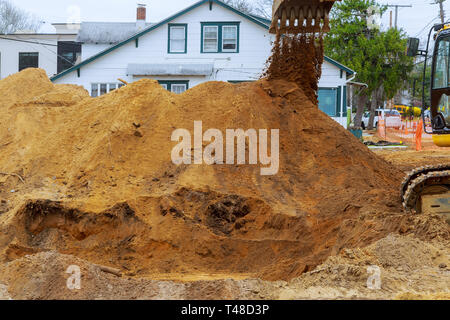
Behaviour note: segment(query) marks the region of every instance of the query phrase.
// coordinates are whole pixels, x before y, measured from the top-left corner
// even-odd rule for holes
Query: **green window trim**
[[[201,22],[201,52],[206,54],[211,53],[239,53],[240,43],[240,22]],[[217,27],[218,31],[217,40],[217,51],[204,51],[204,28],[208,26]],[[223,50],[223,43],[224,42],[223,35],[223,28],[228,26],[232,27],[236,27],[237,34],[236,39],[236,50],[232,51],[233,50]]]
[[[237,84],[249,82],[254,82],[257,80],[229,80],[226,82],[233,84]]]
[[[348,114],[347,107],[347,86],[344,86],[343,89],[343,117],[347,117],[347,112]]]
[[[336,114],[338,97],[338,88],[334,87],[320,87],[318,91],[319,105],[319,109],[331,117],[339,117],[339,114]]]
[[[172,85],[181,84],[186,85],[186,92],[189,88],[189,80],[158,80],[158,83],[161,85],[165,85],[167,90],[170,92],[172,92]]]
[[[176,23],[178,24],[168,24],[168,53],[171,54],[185,54],[187,53],[187,49],[188,31],[188,24],[182,24]],[[172,52],[171,49],[171,27],[184,27],[185,31],[185,42],[184,51],[180,51]]]
[[[341,115],[341,111],[342,93],[342,86],[338,86],[337,91],[336,111],[336,117],[340,117]]]

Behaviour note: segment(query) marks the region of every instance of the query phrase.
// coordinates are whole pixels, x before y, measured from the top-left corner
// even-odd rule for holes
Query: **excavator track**
[[[445,211],[449,204],[450,192],[450,164],[442,164],[438,165],[430,165],[416,168],[407,174],[401,185],[401,193],[403,206],[405,210],[410,211],[414,210],[417,211],[422,212],[422,205],[423,197],[431,195],[437,197],[442,204],[441,210]],[[440,211],[443,213],[448,215],[449,213]]]

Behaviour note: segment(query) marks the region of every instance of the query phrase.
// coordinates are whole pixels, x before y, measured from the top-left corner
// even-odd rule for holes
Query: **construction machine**
[[[450,23],[434,25],[430,30],[425,51],[419,50],[419,38],[410,38],[408,42],[407,55],[412,56],[425,56],[422,87],[422,114],[425,132],[432,135],[434,143],[440,147],[450,147]],[[448,223],[450,223],[450,161],[439,165],[430,165],[417,168],[408,173],[401,186],[401,194],[404,208],[409,211],[439,213],[445,215]],[[427,63],[431,37],[433,31],[435,43],[432,56],[431,81],[431,97],[428,108],[425,98],[425,82]],[[425,116],[430,108],[431,128],[426,125]]]
[[[306,33],[322,33],[330,31],[329,20],[329,14],[332,7],[336,0],[274,0],[272,23],[270,29],[270,33],[289,33],[293,34]]]
[[[436,145],[442,147],[450,147],[450,24],[441,24],[433,26],[429,33],[426,51],[419,51],[419,39],[411,38],[408,42],[408,56],[424,55],[425,59],[422,88],[422,114],[425,132],[431,134]],[[450,162],[440,165],[419,167],[408,173],[401,185],[401,194],[404,208],[408,211],[425,212],[433,212],[445,215],[450,224]],[[272,21],[270,29],[270,33],[281,34],[322,34],[330,31],[329,20],[330,11],[336,1],[332,0],[274,0]],[[426,125],[425,116],[427,109],[425,102],[425,78],[431,35],[434,30],[435,34],[434,52],[432,58],[431,95],[430,111],[431,119],[431,132]]]

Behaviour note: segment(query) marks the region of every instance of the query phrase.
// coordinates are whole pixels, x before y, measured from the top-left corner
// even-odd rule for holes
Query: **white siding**
[[[37,34],[35,35],[3,35],[0,39],[0,79],[4,78],[17,72],[19,67],[19,52],[39,52],[39,68],[45,69],[49,78],[57,73],[57,41],[73,41],[76,35],[43,35]]]
[[[110,45],[106,44],[82,44],[82,60],[85,60],[90,57],[110,47]]]
[[[326,61],[325,61],[322,67],[322,76],[320,80],[319,81],[319,87],[327,88],[328,87],[332,87],[343,86],[347,83],[346,74],[344,71],[341,79],[341,69],[334,65]]]
[[[184,23],[188,25],[187,54],[168,54],[168,23],[148,33],[139,39],[139,45],[137,49],[134,41],[127,44],[81,68],[81,77],[77,78],[77,73],[73,72],[55,81],[59,83],[72,83],[82,85],[89,90],[91,83],[116,81],[118,77],[131,82],[142,78],[127,75],[127,67],[129,63],[139,63],[184,64],[189,63],[214,65],[214,71],[211,75],[204,77],[151,77],[160,80],[190,80],[190,87],[205,81],[216,80],[222,81],[235,80],[256,80],[260,75],[271,50],[271,43],[273,36],[268,33],[267,29],[252,22],[233,12],[215,4],[211,12],[207,3],[171,21],[170,23]],[[201,53],[201,22],[240,22],[239,53]],[[84,60],[92,54],[104,50],[107,46],[83,45],[82,53]]]

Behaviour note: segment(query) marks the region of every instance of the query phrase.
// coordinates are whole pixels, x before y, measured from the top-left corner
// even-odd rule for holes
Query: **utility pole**
[[[390,11],[390,30],[392,28],[393,20],[393,13],[394,12]]]
[[[398,8],[412,8],[412,5],[388,5],[386,6],[395,8],[395,27],[397,30],[398,23],[397,25],[398,21]],[[444,0],[436,0],[439,1],[446,1]]]
[[[441,23],[444,24],[445,22],[445,13],[444,9],[443,4],[446,0],[435,0],[435,2],[431,4],[439,4],[440,8],[440,15]]]

